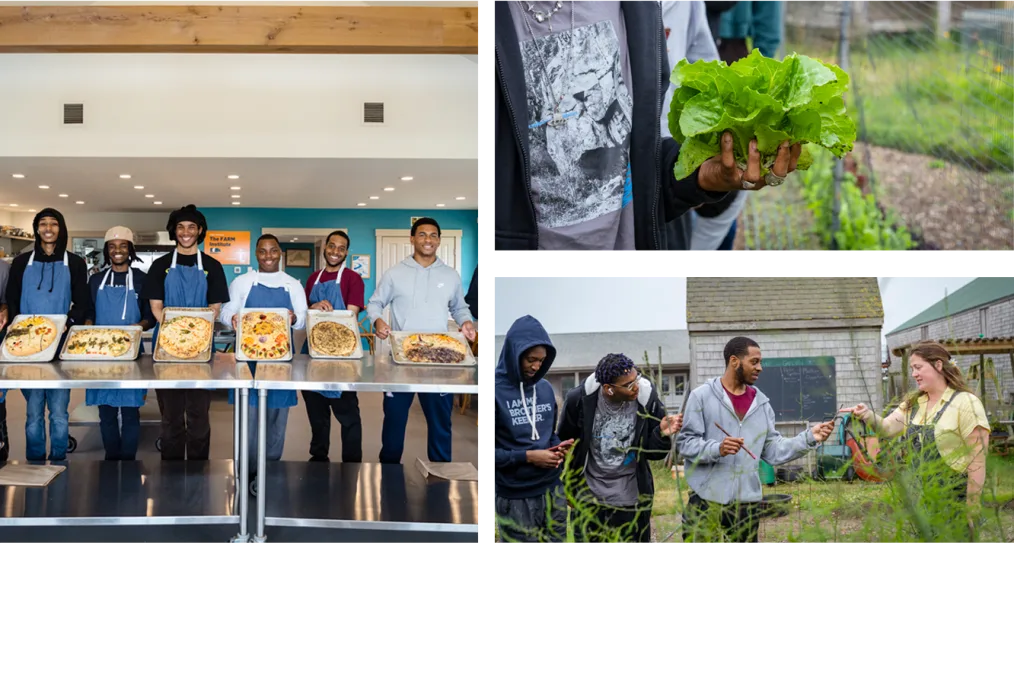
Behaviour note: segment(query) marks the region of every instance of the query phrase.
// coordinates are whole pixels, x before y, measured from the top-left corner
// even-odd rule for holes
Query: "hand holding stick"
[[[740,446],[752,459],[757,460],[756,456],[745,447],[745,445],[740,444]],[[735,438],[727,432],[716,422],[715,425],[723,434],[730,438]]]

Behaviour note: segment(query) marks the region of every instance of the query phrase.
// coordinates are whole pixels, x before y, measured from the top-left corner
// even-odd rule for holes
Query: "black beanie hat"
[[[196,223],[199,227],[199,233],[197,243],[200,244],[204,242],[207,231],[207,223],[205,217],[192,203],[174,211],[170,214],[167,225],[167,230],[171,240],[176,242],[176,228],[177,224],[184,221],[188,221]]]

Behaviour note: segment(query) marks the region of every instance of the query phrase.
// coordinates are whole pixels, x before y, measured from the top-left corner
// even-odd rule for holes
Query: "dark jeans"
[[[106,452],[104,460],[111,461],[121,460],[132,461],[136,459],[140,429],[139,407],[124,407],[120,408],[106,405],[99,405],[100,430]],[[122,429],[119,419],[122,415]]]
[[[9,456],[9,438],[7,424],[7,419],[6,400],[0,403],[0,462],[5,462]]]
[[[652,502],[650,498],[646,500],[643,495],[641,501],[637,506],[625,507],[613,507],[588,501],[582,503],[580,510],[590,510],[589,517],[577,516],[575,522],[575,540],[587,542],[606,542],[617,541],[617,536],[624,542],[650,542],[650,521]]]
[[[542,495],[529,498],[506,498],[496,495],[495,506],[500,542],[562,542],[566,539],[567,507],[562,485],[557,485]]]
[[[161,423],[162,460],[205,460],[209,458],[211,432],[209,418],[209,411],[211,400],[211,391],[197,389],[193,390],[156,390],[162,416]]]
[[[332,413],[341,426],[342,462],[362,462],[362,427],[357,392],[343,392],[341,397],[336,399],[326,397],[316,392],[304,391],[303,395],[311,430],[310,454],[312,459],[327,460],[329,455],[330,441],[331,417]]]
[[[759,503],[737,503],[726,505],[706,501],[697,494],[691,494],[683,518],[683,542],[758,542],[759,532]]]

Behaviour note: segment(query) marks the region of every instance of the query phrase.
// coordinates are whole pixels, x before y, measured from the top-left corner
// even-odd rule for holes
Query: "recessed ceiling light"
[[[240,178],[240,176],[238,175],[228,175],[227,178],[231,180],[235,180]]]
[[[462,201],[466,199],[465,197],[461,196],[454,198],[458,201]]]
[[[11,207],[18,207],[19,205],[15,203],[12,203],[8,205]]]
[[[441,203],[434,205],[437,207],[445,207],[445,204]]]
[[[21,174],[12,174],[12,177],[16,179],[21,179],[25,178],[25,175]]]
[[[238,201],[234,201],[230,204],[235,205],[239,205],[242,203]]]
[[[361,207],[366,206],[366,203],[358,203],[357,206]]]
[[[413,180],[413,177],[411,176],[405,176],[401,177],[402,182],[403,181],[409,181]]]
[[[241,196],[239,194],[235,194],[230,196],[232,197],[230,198],[235,199],[239,199]]]
[[[164,203],[161,201],[154,201],[153,204],[156,205],[161,205]]]
[[[379,200],[379,196],[370,196],[369,199],[372,200]]]
[[[232,186],[234,187],[230,187],[230,190],[236,191],[240,191],[241,189],[241,187],[237,186]]]
[[[80,201],[76,201],[76,204],[81,205],[86,204],[84,203],[86,202],[78,200]]]
[[[298,236],[297,238],[293,238],[292,241],[298,241]]]
[[[389,192],[393,191],[396,189],[393,187],[386,187],[385,186],[384,191]]]
[[[145,189],[144,188],[143,184],[139,186],[135,184],[134,189],[141,190]]]
[[[146,193],[145,198],[154,198],[154,195],[152,194],[147,194]]]
[[[39,185],[38,187],[41,189],[48,189],[51,187],[47,185]]]
[[[131,175],[129,174],[121,174],[118,176],[122,179],[127,179],[131,178]]]
[[[61,198],[66,198],[70,196],[67,194],[59,194],[58,196]]]

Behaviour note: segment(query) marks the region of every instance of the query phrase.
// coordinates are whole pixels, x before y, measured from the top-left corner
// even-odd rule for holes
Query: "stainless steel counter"
[[[421,366],[402,366],[392,362],[389,355],[366,355],[360,360],[335,360],[313,359],[306,355],[296,354],[291,362],[257,363],[253,389],[382,392],[478,393],[478,370],[474,367]]]
[[[75,389],[82,388],[105,389],[190,389],[202,388],[223,389],[245,389],[253,387],[253,377],[246,362],[237,362],[233,354],[215,353],[209,363],[155,363],[150,355],[143,355],[134,361],[56,361],[49,363],[19,363],[0,360],[0,378],[5,389]]]

